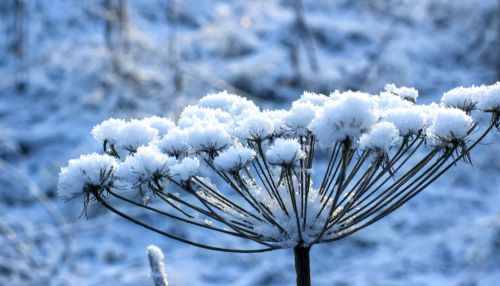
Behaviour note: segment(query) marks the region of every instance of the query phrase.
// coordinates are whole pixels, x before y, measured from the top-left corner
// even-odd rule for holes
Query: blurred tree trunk
[[[127,4],[126,0],[104,0],[105,18],[104,31],[104,35],[106,47],[110,50],[115,50],[117,47],[122,48],[126,48],[128,45],[128,21]]]
[[[106,47],[111,50],[113,48],[112,45],[113,43],[111,39],[113,27],[113,17],[112,0],[104,0],[105,16],[104,39],[105,38]]]
[[[300,67],[299,54],[299,44],[297,39],[291,39],[291,40],[284,43],[285,45],[288,49],[290,62],[293,73],[292,77],[290,80],[290,85],[293,87],[297,87],[302,81],[302,76]]]
[[[304,43],[306,55],[307,55],[310,67],[313,72],[317,72],[319,70],[319,66],[315,49],[314,39],[307,24],[305,20],[304,11],[304,6],[302,0],[293,0],[293,5],[295,12],[295,19],[294,28]]]
[[[24,93],[27,88],[27,72],[26,57],[27,35],[27,19],[26,4],[24,0],[13,0],[12,15],[13,15],[12,20],[11,39],[8,48],[16,60],[17,63],[15,79],[15,87],[18,93]]]
[[[167,5],[166,14],[167,22],[169,26],[168,41],[168,52],[169,62],[173,72],[173,78],[174,92],[177,93],[183,90],[183,80],[181,72],[179,65],[179,58],[177,38],[177,24],[178,20],[177,13],[176,0],[167,0]]]
[[[129,40],[128,42],[129,37],[128,33],[129,25],[128,19],[127,4],[126,0],[118,0],[117,11],[118,24],[119,28],[118,27],[119,33],[119,38],[121,47],[126,51],[129,47]]]

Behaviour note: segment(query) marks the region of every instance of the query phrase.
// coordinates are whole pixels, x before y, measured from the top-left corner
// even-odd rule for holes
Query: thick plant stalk
[[[294,249],[295,262],[296,276],[296,286],[311,286],[310,271],[310,259],[309,255],[310,247],[306,247],[296,246]]]
[[[164,270],[164,265],[163,260],[164,256],[160,248],[154,245],[150,245],[147,249],[148,257],[151,270],[151,277],[153,280],[155,286],[168,286],[167,275]]]

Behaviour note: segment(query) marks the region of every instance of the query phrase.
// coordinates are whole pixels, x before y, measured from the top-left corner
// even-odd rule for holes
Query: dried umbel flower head
[[[68,166],[61,168],[58,185],[59,195],[63,198],[68,200],[77,197],[83,197],[84,207],[84,212],[93,194],[101,194],[112,187],[116,180],[115,175],[116,169],[118,165],[117,160],[113,157],[106,154],[101,154],[93,153],[86,155],[82,155],[77,159],[73,159],[69,161]]]
[[[418,93],[415,89],[389,85],[378,95],[356,92],[335,92],[328,96],[306,92],[286,110],[261,110],[249,100],[225,92],[207,95],[196,105],[186,107],[176,125],[168,119],[156,117],[130,121],[110,119],[96,126],[92,132],[94,138],[103,144],[103,155],[93,154],[71,160],[68,167],[62,169],[60,176],[60,191],[63,196],[82,194],[95,198],[100,204],[128,220],[168,237],[207,249],[234,252],[258,252],[294,247],[300,281],[308,281],[308,251],[311,246],[341,239],[383,218],[422,191],[459,161],[471,162],[470,151],[498,124],[500,111],[500,83],[490,86],[454,89],[444,94],[440,104],[420,105],[416,103]],[[169,233],[120,210],[120,202],[144,209],[149,212],[216,233],[253,241],[262,248],[238,249],[208,245]],[[492,117],[488,122],[474,121],[470,112],[486,112]],[[146,204],[136,194],[163,202],[164,208]]]

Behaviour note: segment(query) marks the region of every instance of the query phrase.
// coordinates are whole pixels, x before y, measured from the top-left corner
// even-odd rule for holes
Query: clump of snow
[[[362,133],[366,132],[376,121],[377,117],[375,113],[375,102],[369,94],[358,92],[351,92],[350,91],[342,94],[338,100],[331,101],[327,102],[314,119],[309,127],[318,139],[322,146],[329,146],[336,142],[340,142],[348,139],[352,142],[356,142]]]
[[[126,121],[112,118],[101,123],[95,126],[92,131],[92,134],[95,139],[101,143],[106,141],[114,147],[114,152],[109,152],[112,153],[117,152],[117,154],[120,158],[124,158],[129,154],[135,152],[139,146],[147,145],[151,141],[157,138],[159,131],[149,125],[149,122],[135,119],[130,121]]]
[[[131,152],[135,152],[139,146],[147,145],[151,141],[158,137],[158,130],[155,129],[149,126],[147,123],[140,120],[132,120],[123,126],[117,136],[115,144],[120,148]]]
[[[282,109],[276,109],[274,110],[265,110],[261,113],[263,117],[267,120],[271,122],[271,127],[272,125],[273,131],[269,136],[273,135],[274,136],[281,136],[285,134],[288,128],[285,124],[284,119],[289,113],[286,110]]]
[[[254,150],[241,146],[232,146],[225,150],[218,155],[214,160],[215,166],[224,171],[235,172],[241,169],[252,160],[253,160],[256,154]]]
[[[275,141],[265,153],[268,161],[272,164],[277,165],[295,165],[304,155],[300,143],[293,139],[287,139],[279,138],[275,140]]]
[[[415,88],[411,87],[398,87],[394,84],[386,84],[384,88],[387,92],[394,94],[404,99],[412,102],[416,102],[419,95],[417,90]]]
[[[173,158],[168,156],[163,153],[155,146],[143,146],[138,148],[136,153],[131,155],[127,156],[126,160],[119,165],[117,173],[117,177],[122,181],[129,183],[133,187],[138,189],[141,191],[149,189],[152,183],[158,184],[165,180],[169,175],[169,166],[177,161]]]
[[[371,130],[367,133],[362,135],[359,141],[359,145],[361,149],[373,150],[388,153],[390,148],[399,142],[399,131],[393,123],[389,122],[379,122],[373,126]]]
[[[489,86],[484,87],[484,88],[483,92],[479,93],[477,96],[477,107],[481,110],[488,112],[499,112],[500,110],[500,82],[498,82],[494,84]]]
[[[96,141],[102,142],[107,141],[112,144],[115,144],[119,134],[122,129],[127,123],[125,120],[121,119],[110,118],[97,125],[92,129],[91,133],[93,137]]]
[[[158,130],[158,135],[161,136],[165,135],[168,131],[175,127],[175,123],[171,120],[167,118],[156,116],[151,116],[153,117],[148,117],[141,120],[149,126],[157,130]]]
[[[236,133],[240,138],[245,139],[257,141],[262,141],[272,136],[275,129],[274,123],[261,113],[255,113],[257,114],[252,114],[244,118],[241,118],[241,121],[236,129]]]
[[[399,108],[411,108],[415,106],[413,102],[406,100],[392,93],[386,92],[381,92],[379,96],[374,98],[375,99],[377,103],[377,107],[382,110],[392,109]]]
[[[178,157],[184,155],[187,151],[188,145],[187,143],[188,135],[186,131],[182,129],[178,128],[173,128],[165,135],[160,139],[153,143],[160,149],[160,151],[165,153],[171,156]]]
[[[198,158],[187,157],[183,159],[182,160],[182,161],[176,164],[173,164],[170,169],[171,173],[173,176],[177,176],[180,180],[185,181],[196,175],[198,173],[200,164]]]
[[[292,107],[284,119],[284,124],[290,129],[294,132],[299,135],[306,135],[309,130],[307,128],[314,118],[319,108],[311,103],[296,102],[292,103]]]
[[[321,94],[310,92],[305,91],[297,101],[295,101],[297,104],[302,103],[307,103],[312,104],[318,106],[323,106],[329,99],[328,97],[322,94]]]
[[[234,94],[228,93],[227,91],[223,91],[218,93],[209,94],[201,98],[198,102],[198,106],[216,109],[220,109],[224,111],[229,113],[234,116],[238,116],[242,114],[246,114],[259,111],[259,108],[251,101],[247,99]]]
[[[442,104],[447,107],[452,107],[464,110],[464,111],[469,112],[474,109],[477,103],[478,98],[485,90],[484,86],[475,87],[477,86],[473,86],[466,88],[462,87],[458,87],[450,90],[444,93],[441,99]]]
[[[59,175],[58,188],[59,195],[64,198],[72,198],[76,196],[96,190],[101,191],[113,185],[114,181],[114,174],[117,167],[117,162],[114,157],[104,154],[91,153],[93,154],[82,155],[77,159],[73,159],[68,162],[68,166],[61,168]]]
[[[160,248],[154,245],[149,245],[147,248],[147,252],[149,260],[151,271],[151,276],[154,282],[154,285],[159,286],[168,286],[167,275],[164,269],[164,255]]]
[[[219,125],[197,125],[192,127],[187,130],[188,134],[187,138],[187,142],[194,151],[198,153],[202,152],[210,154],[220,151],[227,147],[231,144],[231,139],[230,135],[226,131],[223,125],[217,124]]]
[[[160,262],[161,264],[164,258],[164,255],[161,250],[160,248],[155,245],[151,245],[147,247],[147,252],[150,257],[159,264]]]
[[[184,108],[179,118],[178,126],[182,128],[188,128],[197,125],[203,124],[207,125],[214,124],[227,124],[231,122],[232,118],[231,114],[220,109],[215,109],[211,108],[201,107],[197,105],[191,105]]]
[[[416,134],[425,128],[425,117],[421,110],[413,108],[396,108],[394,109],[390,109],[383,114],[382,116],[385,120],[394,124],[401,133],[404,136]]]
[[[434,112],[432,125],[427,129],[427,135],[436,143],[448,143],[454,140],[461,140],[465,139],[468,135],[469,130],[474,126],[473,119],[462,110],[454,108],[439,108]]]

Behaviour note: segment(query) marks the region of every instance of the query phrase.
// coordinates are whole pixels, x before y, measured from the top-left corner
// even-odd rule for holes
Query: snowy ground
[[[294,277],[292,253],[287,251],[259,254],[226,254],[197,249],[168,240],[146,231],[93,206],[87,219],[79,217],[82,205],[79,201],[63,202],[57,198],[55,187],[59,168],[71,158],[100,148],[88,135],[92,126],[108,117],[137,117],[156,114],[175,117],[183,106],[210,91],[226,89],[250,96],[265,107],[285,106],[305,90],[324,92],[348,88],[377,92],[388,82],[415,87],[421,91],[421,102],[438,100],[443,91],[455,86],[495,82],[497,1],[399,1],[339,0],[305,1],[305,15],[313,40],[319,67],[317,73],[311,69],[306,52],[308,48],[292,30],[294,14],[289,0],[249,1],[177,0],[177,21],[166,21],[166,0],[128,1],[129,24],[127,34],[128,50],[111,52],[105,47],[103,36],[104,27],[102,1],[27,0],[26,58],[15,58],[7,48],[11,38],[12,14],[6,1],[0,5],[0,28],[0,157],[4,163],[0,164],[0,285],[149,285],[146,246],[155,243],[164,250],[170,285],[292,285]],[[473,154],[473,165],[457,168],[407,205],[384,220],[340,242],[316,247],[311,251],[313,285],[496,285],[500,277],[500,163],[495,157],[500,151],[499,136],[491,136]],[[164,226],[189,236],[211,241],[202,233],[179,229],[172,223]],[[173,61],[181,71],[183,87],[176,91],[173,80]],[[27,85],[25,93],[15,88],[15,77],[21,70]],[[56,213],[61,213],[67,224],[64,229]],[[295,69],[292,59],[297,44]],[[47,206],[54,208],[52,214],[47,212]]]

